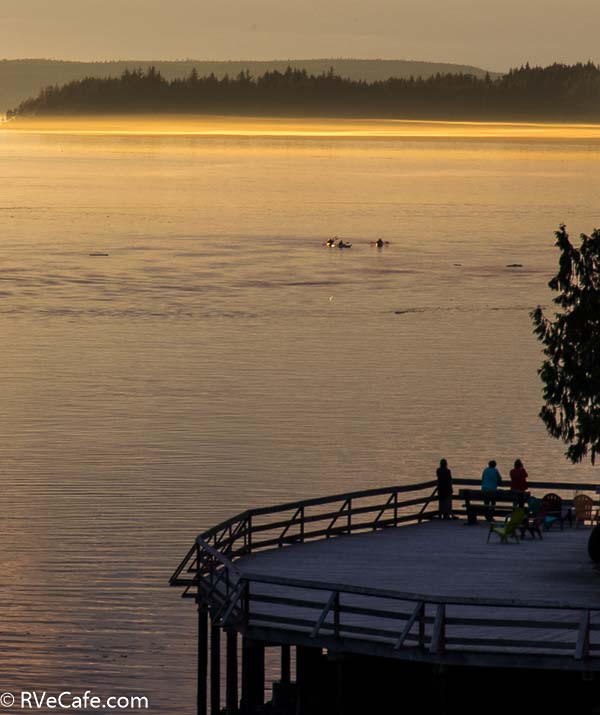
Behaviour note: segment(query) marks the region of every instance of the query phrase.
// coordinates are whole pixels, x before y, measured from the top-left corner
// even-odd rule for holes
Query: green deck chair
[[[518,544],[519,542],[518,528],[520,527],[526,516],[526,510],[521,507],[514,509],[510,516],[506,521],[503,526],[495,526],[491,523],[487,541],[488,544],[492,533],[499,535],[502,543],[508,543],[508,537],[513,537]]]

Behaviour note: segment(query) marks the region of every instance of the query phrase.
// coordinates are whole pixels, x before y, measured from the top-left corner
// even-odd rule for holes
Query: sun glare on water
[[[519,123],[515,122],[459,122],[380,119],[262,118],[219,116],[186,116],[175,115],[161,117],[139,116],[57,117],[11,119],[0,123],[0,131],[49,134],[96,135],[145,135],[234,136],[352,137],[419,138],[495,138],[586,139],[600,138],[600,125],[588,124]]]

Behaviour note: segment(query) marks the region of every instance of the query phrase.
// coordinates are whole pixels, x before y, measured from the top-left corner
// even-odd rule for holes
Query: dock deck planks
[[[589,560],[586,550],[590,529],[554,529],[544,535],[544,540],[528,538],[520,543],[501,544],[495,535],[487,545],[488,525],[466,526],[464,521],[436,521],[338,537],[252,553],[236,561],[237,568],[246,573],[383,589],[449,599],[455,598],[510,599],[572,605],[583,610],[600,608],[600,574]],[[580,612],[556,609],[552,611],[499,608],[492,613],[494,618],[518,618],[524,622],[520,627],[496,629],[485,622],[478,628],[448,627],[448,635],[495,639],[496,637],[522,643],[516,650],[521,653],[536,653],[537,649],[526,647],[527,641],[541,640],[556,644],[556,655],[574,656]],[[317,620],[318,612],[293,605],[256,604],[260,612]],[[447,607],[447,616],[490,619],[490,610],[476,606],[451,606]],[[526,622],[547,618],[573,626],[562,630],[525,627]],[[352,615],[345,620],[357,626],[381,627],[381,619],[368,615]],[[299,590],[265,584],[258,591],[279,596],[299,597]],[[344,603],[362,606],[359,596],[343,595]],[[495,643],[489,646],[495,652],[513,652],[513,646],[502,647]],[[324,591],[305,594],[312,598],[322,598],[324,606],[329,594]],[[591,630],[591,643],[600,646],[600,631]],[[600,613],[592,613],[592,627],[600,625]],[[427,615],[435,615],[435,608],[430,603]],[[415,604],[402,603],[404,612]],[[397,628],[400,637],[403,625],[400,620]]]
[[[548,600],[600,607],[600,572],[596,570],[586,554],[590,529],[555,529],[544,533],[543,540],[527,538],[518,544],[512,541],[503,545],[493,534],[490,544],[486,543],[488,528],[485,523],[468,527],[461,521],[435,521],[293,545],[247,555],[235,562],[240,571],[315,580],[444,596],[477,596],[483,598],[513,598],[523,600]]]

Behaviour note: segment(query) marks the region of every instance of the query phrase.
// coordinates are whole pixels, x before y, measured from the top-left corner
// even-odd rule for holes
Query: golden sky
[[[596,32],[600,24],[600,2],[596,0],[211,0],[20,0],[13,2],[0,1],[0,58],[40,57],[66,59],[250,59],[346,57],[414,59],[463,63],[501,71],[528,61],[543,64],[557,61],[600,60]]]

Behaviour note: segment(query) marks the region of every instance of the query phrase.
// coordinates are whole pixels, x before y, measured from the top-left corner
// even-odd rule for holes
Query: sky
[[[185,0],[0,0],[0,58],[10,59],[30,57],[90,60],[123,59],[271,59],[344,57],[428,60],[468,64],[499,71],[525,63],[546,64],[553,62],[600,61],[596,32],[600,24],[600,4],[599,0],[387,0]]]

